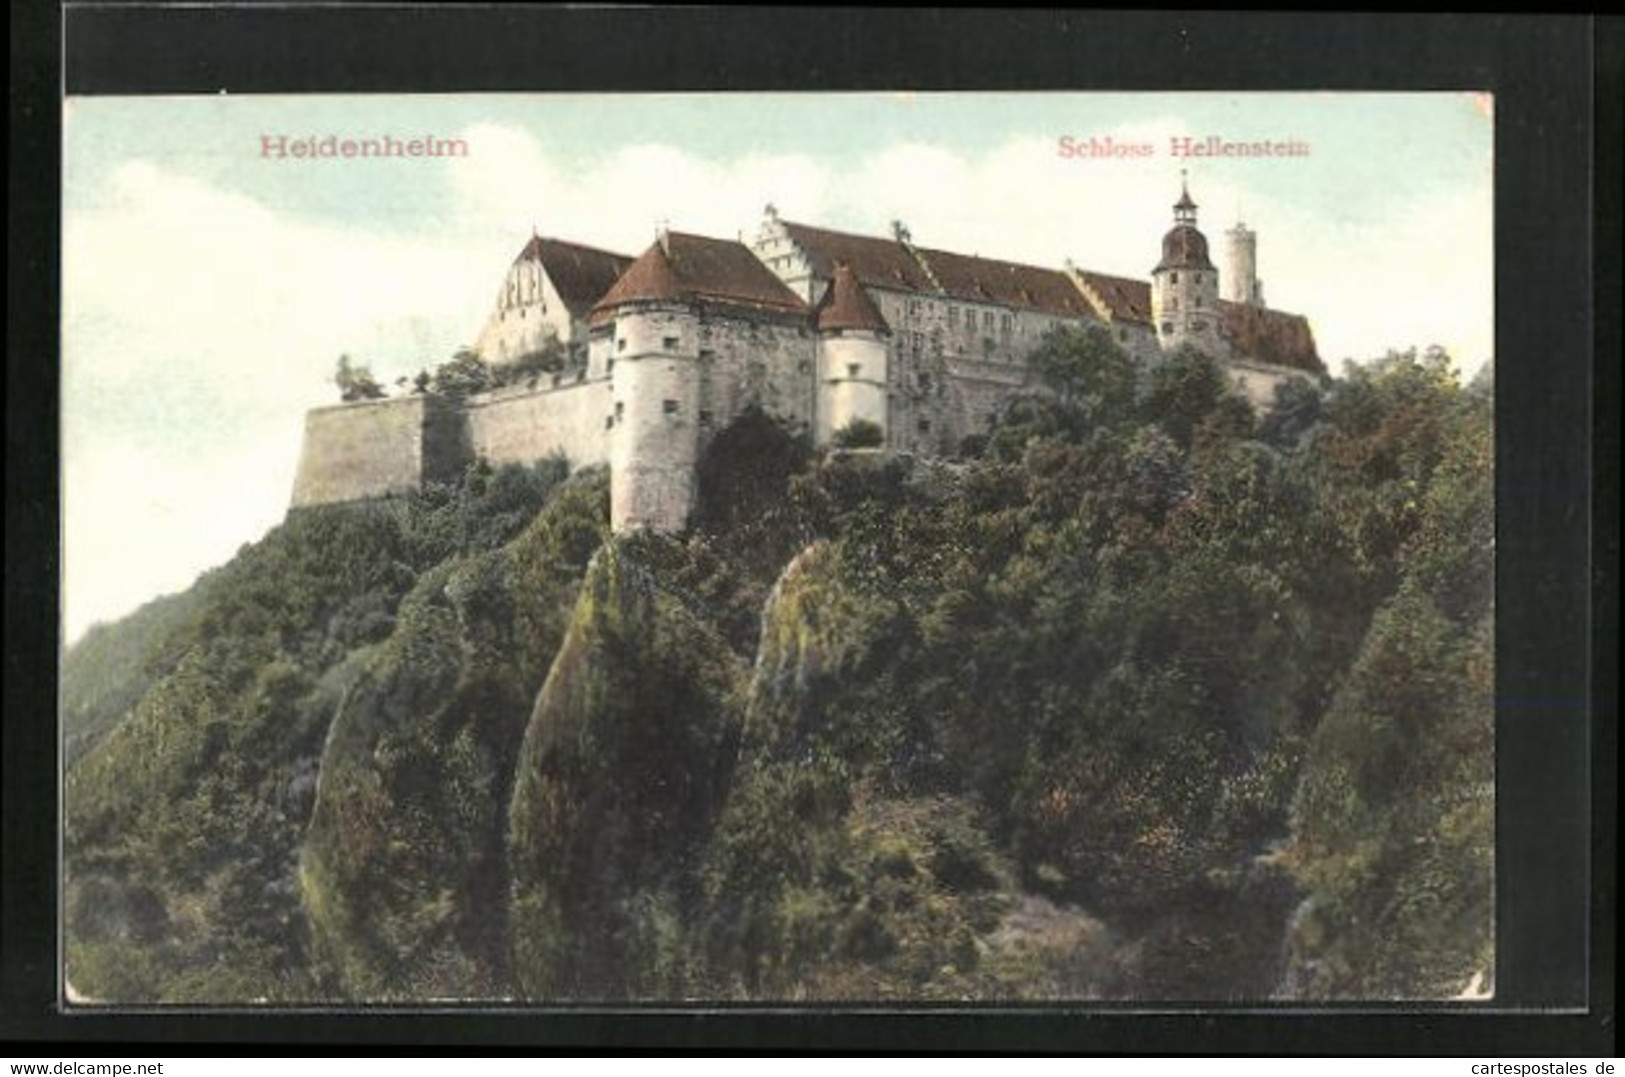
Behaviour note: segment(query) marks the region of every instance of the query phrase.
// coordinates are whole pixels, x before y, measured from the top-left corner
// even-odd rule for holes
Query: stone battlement
[[[1280,383],[1324,372],[1305,318],[1264,308],[1255,278],[1256,235],[1240,246],[1241,301],[1220,299],[1220,270],[1211,263],[1188,191],[1175,207],[1175,226],[1163,239],[1163,258],[1148,283],[1091,272],[1071,264],[1053,270],[916,246],[900,222],[890,238],[850,235],[780,220],[771,206],[755,245],[664,230],[638,259],[533,236],[508,272],[493,316],[479,336],[481,360],[500,366],[518,362],[546,342],[567,342],[582,365],[456,400],[428,394],[324,407],[308,413],[293,506],[356,500],[409,492],[457,476],[470,462],[525,463],[560,454],[574,466],[610,465],[613,527],[681,529],[692,504],[697,460],[714,435],[746,410],[757,407],[826,446],[855,421],[879,427],[885,455],[941,458],[988,429],[1012,395],[1032,389],[1025,358],[1051,329],[1104,329],[1142,369],[1175,347],[1194,346],[1220,361],[1255,408],[1269,408]]]

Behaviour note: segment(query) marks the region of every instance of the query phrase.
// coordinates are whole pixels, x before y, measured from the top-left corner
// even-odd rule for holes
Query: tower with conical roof
[[[816,432],[818,444],[830,444],[836,433],[860,421],[878,426],[884,434],[887,429],[888,342],[892,330],[845,261],[836,264],[832,281],[814,315],[818,339],[818,388]]]
[[[1219,332],[1219,272],[1210,260],[1207,239],[1197,226],[1197,207],[1182,176],[1182,194],[1174,208],[1174,224],[1162,239],[1162,256],[1152,273],[1152,315],[1159,342],[1166,351],[1189,344],[1216,357],[1224,348]]]

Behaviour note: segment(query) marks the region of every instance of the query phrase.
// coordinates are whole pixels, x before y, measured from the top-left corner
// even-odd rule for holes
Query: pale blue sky
[[[542,233],[638,254],[658,224],[723,236],[752,231],[767,200],[792,219],[881,235],[900,217],[920,244],[1055,266],[1068,256],[1083,267],[1145,278],[1186,166],[1211,239],[1241,213],[1259,233],[1259,269],[1271,305],[1308,314],[1329,365],[1394,348],[1444,343],[1471,373],[1493,348],[1492,121],[1488,99],[1472,94],[907,94],[831,94],[80,98],[66,102],[64,132],[64,334],[65,630],[70,637],[163,591],[177,589],[279,520],[288,497],[304,408],[332,400],[332,363],[347,352],[389,379],[437,362],[474,338],[507,264],[534,226]],[[467,160],[264,160],[259,149],[262,134],[466,138]],[[1308,157],[1178,162],[1166,149],[1172,135],[1306,141]],[[1057,141],[1065,135],[1147,141],[1155,153],[1135,161],[1062,159]]]

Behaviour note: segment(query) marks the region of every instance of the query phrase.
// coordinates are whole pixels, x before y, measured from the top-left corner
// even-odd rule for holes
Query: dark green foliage
[[[379,399],[386,395],[385,390],[376,380],[368,365],[354,365],[347,355],[341,355],[337,362],[334,378],[334,382],[340,390],[342,401],[346,402]]]
[[[1494,531],[1490,397],[1458,390],[1441,357],[1404,355],[1354,375],[1334,401],[1341,424],[1325,437],[1332,467],[1358,469],[1369,481],[1338,487],[1338,508],[1372,524],[1356,533],[1372,542],[1358,553],[1370,578],[1400,577],[1398,592],[1382,601],[1346,680],[1313,738],[1293,806],[1293,838],[1287,859],[1310,896],[1294,923],[1291,991],[1306,997],[1433,997],[1458,993],[1474,979],[1493,978],[1494,708],[1492,580]]]
[[[346,997],[366,999],[490,997],[507,993],[509,980],[505,835],[510,783],[530,706],[561,640],[578,581],[605,527],[603,482],[592,479],[566,484],[518,538],[505,548],[453,558],[427,573],[402,605],[396,632],[367,662],[338,709],[323,759],[321,788],[304,851],[302,883],[319,954]],[[499,481],[468,483],[463,500],[487,510],[458,515],[464,525],[518,511],[526,485],[513,479],[507,494]]]
[[[1201,438],[1245,438],[1251,433],[1254,421],[1250,406],[1233,388],[1224,370],[1206,354],[1189,348],[1179,349],[1154,369],[1141,408],[1145,420],[1158,424],[1182,448],[1189,449]]]
[[[515,776],[509,831],[515,973],[520,995],[532,999],[684,997],[693,992],[697,973],[685,927],[694,913],[694,872],[702,842],[727,790],[737,748],[739,661],[712,629],[668,593],[622,550],[611,544],[600,552],[587,572],[574,616],[530,719]]]
[[[496,380],[491,367],[475,352],[467,348],[457,350],[452,358],[436,367],[431,376],[429,383],[429,390],[455,400],[461,400],[472,394],[482,392],[494,387]]]
[[[1065,407],[1078,409],[1088,421],[1097,426],[1107,426],[1121,422],[1130,414],[1134,399],[1136,378],[1133,363],[1104,326],[1085,329],[1058,327],[1049,331],[1028,359],[1029,367],[1038,380]]]
[[[1136,387],[1109,337],[1056,333],[1034,355],[1038,383],[955,462],[840,451],[823,456],[758,411],[713,438],[700,465],[698,508],[685,534],[607,537],[607,477],[476,464],[456,483],[361,508],[304,510],[187,593],[92,634],[67,657],[69,973],[77,990],[110,1000],[381,999],[1197,999],[1439,997],[1493,971],[1493,395],[1458,387],[1443,355],[1396,354],[1322,387],[1289,382],[1276,411],[1256,420],[1221,368],[1196,353],[1175,354]]]
[[[146,615],[107,629],[96,645],[113,656],[148,651],[148,686],[126,716],[104,720],[113,727],[68,770],[66,833],[70,981],[89,996],[127,1001],[294,1000],[327,996],[312,957],[298,869],[330,721],[372,666],[375,645],[394,634],[399,603],[440,551],[458,558],[504,540],[536,512],[548,487],[540,475],[517,470],[486,476],[483,488],[449,491],[460,512],[420,501],[302,509],[222,569],[211,572],[161,617]],[[116,693],[101,677],[119,676],[129,667],[124,660],[69,666],[85,676],[73,692],[104,701]],[[495,616],[504,606],[473,596],[464,635],[483,640],[479,618]],[[507,676],[523,675],[524,665],[490,657],[485,662]],[[507,583],[486,577],[476,579],[487,597]],[[467,772],[490,781],[481,758],[468,761]],[[545,657],[528,667],[538,684]],[[516,704],[522,723],[529,697]]]
[[[198,614],[199,591],[166,596],[149,602],[114,625],[97,624],[64,653],[61,674],[61,718],[65,761],[71,765],[123,719],[159,678],[171,671],[182,650],[175,642],[189,620]]]
[[[699,461],[697,472],[697,501],[693,516],[693,528],[727,541],[729,555],[744,562],[756,577],[770,579],[806,540],[784,494],[792,477],[807,468],[814,454],[806,437],[794,435],[757,408],[750,408],[716,435]]]
[[[862,419],[856,419],[835,432],[831,439],[832,446],[837,449],[852,449],[881,448],[885,442],[885,431],[876,423]]]

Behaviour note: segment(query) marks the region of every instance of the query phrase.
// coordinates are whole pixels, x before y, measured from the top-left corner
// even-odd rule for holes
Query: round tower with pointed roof
[[[669,232],[661,227],[656,241],[628,270],[595,308],[594,321],[611,326],[610,351],[605,364],[610,383],[610,410],[606,418],[611,469],[611,520],[614,531],[636,530],[677,531],[684,526],[692,505],[699,439],[699,325],[694,305],[683,292],[680,261]]]
[[[891,333],[888,323],[845,262],[835,265],[833,279],[815,313],[818,342],[818,386],[816,434],[819,445],[830,444],[836,433],[856,422],[868,422],[887,432],[888,343]]]
[[[1182,194],[1174,208],[1174,225],[1163,237],[1161,259],[1152,273],[1152,314],[1159,341],[1165,350],[1189,344],[1216,356],[1223,348],[1219,327],[1219,272],[1210,259],[1207,239],[1197,226],[1197,207],[1182,176]]]

